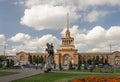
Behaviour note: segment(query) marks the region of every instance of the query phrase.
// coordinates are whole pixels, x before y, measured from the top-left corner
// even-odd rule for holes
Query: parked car
[[[98,66],[99,68],[103,68],[105,66],[103,64],[99,64]]]
[[[113,71],[112,66],[108,65],[104,65],[103,68],[100,69],[100,72],[105,73],[113,73]]]

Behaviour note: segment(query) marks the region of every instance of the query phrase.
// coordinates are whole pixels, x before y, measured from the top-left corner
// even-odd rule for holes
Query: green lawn
[[[69,72],[90,72],[90,70],[87,70],[83,69],[81,70],[64,70],[62,71]],[[99,73],[100,72],[100,68],[97,68],[92,71],[95,72]]]
[[[115,74],[75,74],[61,73],[46,73],[42,74],[39,74],[31,77],[20,79],[12,82],[68,82],[70,80],[81,77],[94,76],[118,76]]]
[[[81,70],[64,70],[62,71],[69,72],[90,72],[90,70],[87,70],[83,69]],[[116,73],[120,73],[120,68],[112,68],[113,72]],[[92,70],[94,71],[92,72],[99,73],[100,73],[101,68],[96,68]]]
[[[14,74],[18,74],[18,72],[0,72],[0,77],[3,76],[11,75]]]

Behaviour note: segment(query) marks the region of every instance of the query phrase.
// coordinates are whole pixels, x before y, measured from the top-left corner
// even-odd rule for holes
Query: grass
[[[83,69],[81,70],[64,70],[62,71],[69,72],[90,72],[90,70],[87,70]],[[112,71],[115,73],[120,73],[120,68],[112,68]],[[97,68],[93,69],[93,72],[98,73],[100,73],[101,68]]]
[[[40,74],[26,78],[21,79],[13,81],[14,82],[68,82],[70,80],[77,78],[91,76],[109,76],[114,77],[112,76],[117,76],[117,74],[112,74],[114,73],[108,74],[77,74],[63,73],[43,73],[45,74]]]
[[[120,68],[113,68],[113,71],[116,73],[120,73]]]
[[[90,72],[89,68],[88,70],[83,69],[81,70],[64,70],[62,71],[69,72]],[[94,71],[92,72],[100,73],[100,68],[96,68],[92,70]]]
[[[3,76],[11,75],[16,74],[18,74],[18,72],[0,72],[0,77]]]

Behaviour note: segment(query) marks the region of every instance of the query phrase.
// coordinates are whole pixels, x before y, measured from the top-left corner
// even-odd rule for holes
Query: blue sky
[[[62,38],[66,28],[66,13],[69,12],[70,22],[70,28],[71,34],[75,39],[75,45],[79,52],[97,52],[101,51],[104,52],[108,52],[109,50],[109,44],[112,44],[112,50],[115,51],[120,49],[119,47],[120,37],[119,38],[120,32],[120,5],[119,0],[96,0],[98,1],[90,0],[65,0],[67,1],[61,0],[51,0],[51,2],[48,1],[50,0],[0,0],[0,50],[0,54],[3,54],[3,48],[2,44],[6,43],[7,45],[7,49],[6,53],[9,55],[15,55],[17,51],[18,53],[19,51],[36,52],[44,52],[45,46],[46,48],[45,44],[48,42],[54,43],[55,49],[59,49],[61,44],[61,38]]]

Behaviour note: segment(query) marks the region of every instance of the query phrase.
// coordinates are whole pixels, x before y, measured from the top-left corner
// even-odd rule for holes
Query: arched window
[[[20,61],[25,61],[25,56],[23,55],[20,56]]]
[[[114,58],[115,62],[115,65],[120,65],[120,56],[115,56],[115,60]]]
[[[29,62],[32,63],[33,63],[32,60],[33,62],[32,58],[31,54],[30,56],[29,54]]]
[[[63,64],[65,65],[69,65],[70,61],[70,56],[67,54],[66,53],[63,57]]]

